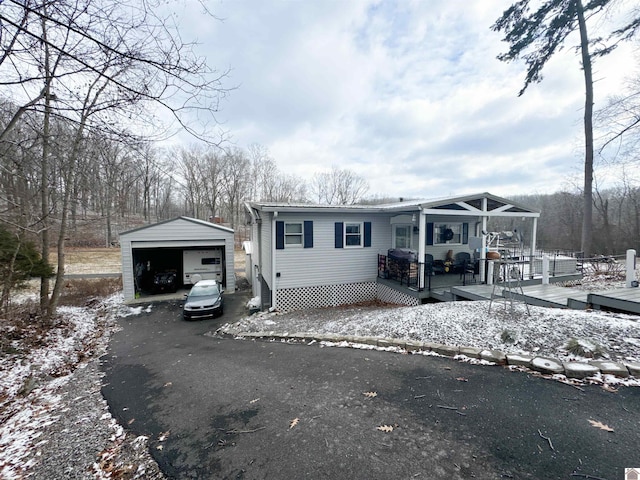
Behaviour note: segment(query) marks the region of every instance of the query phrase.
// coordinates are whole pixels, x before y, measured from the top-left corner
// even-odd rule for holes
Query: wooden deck
[[[588,292],[572,288],[561,287],[554,285],[540,285],[527,285],[522,287],[522,293],[512,290],[513,298],[523,301],[530,305],[559,308],[582,309],[590,308],[597,309],[611,309],[625,313],[640,314],[640,288],[623,288],[599,292]],[[452,299],[479,300],[490,300],[493,289],[491,285],[480,285],[456,286],[451,288]],[[496,286],[496,295],[500,289],[500,295],[504,294],[504,287]],[[447,295],[441,294],[443,299]]]
[[[620,311],[638,314],[640,314],[640,288],[624,288],[604,292],[590,293],[588,297],[588,301],[594,308],[603,307]]]

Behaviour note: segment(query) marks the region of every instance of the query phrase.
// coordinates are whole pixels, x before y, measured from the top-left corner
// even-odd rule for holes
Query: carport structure
[[[212,252],[208,256],[216,259],[221,268],[221,281],[227,293],[233,293],[235,289],[234,250],[234,231],[221,225],[188,217],[182,216],[173,219],[141,227],[121,233],[120,238],[122,262],[122,273],[124,300],[128,303],[145,292],[139,284],[140,272],[135,269],[144,269],[144,274],[148,276],[160,271],[176,271],[179,287],[191,287],[183,260],[185,251]],[[203,258],[203,263],[210,260],[212,258]]]

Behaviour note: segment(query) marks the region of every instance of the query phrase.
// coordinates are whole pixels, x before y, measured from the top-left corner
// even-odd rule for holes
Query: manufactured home
[[[260,297],[263,308],[274,307],[282,311],[332,306],[377,300],[415,306],[435,296],[434,282],[487,282],[487,257],[500,253],[530,263],[521,265],[522,273],[532,277],[540,267],[532,261],[536,246],[536,228],[540,212],[509,200],[487,193],[429,200],[408,201],[382,205],[329,206],[325,205],[250,202],[246,204],[251,237],[249,278],[255,296]],[[516,219],[521,230],[511,237],[509,245],[500,242],[500,236],[488,233],[489,220],[501,217]]]

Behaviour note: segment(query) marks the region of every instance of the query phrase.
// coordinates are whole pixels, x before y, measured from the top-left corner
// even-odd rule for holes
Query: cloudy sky
[[[231,134],[233,143],[243,148],[255,143],[265,146],[283,172],[306,178],[335,166],[352,170],[369,181],[371,195],[431,198],[448,195],[484,191],[504,196],[526,193],[549,193],[581,183],[584,86],[578,58],[572,48],[565,48],[546,66],[544,83],[533,85],[519,98],[525,72],[522,63],[504,64],[495,58],[508,47],[490,27],[511,2],[496,0],[321,0],[217,0],[207,4],[219,20],[192,12],[183,28],[186,33],[196,35],[209,64],[219,70],[232,69],[225,85],[238,87],[223,101],[218,119]],[[631,48],[623,48],[595,64],[596,106],[602,105],[636,67]]]

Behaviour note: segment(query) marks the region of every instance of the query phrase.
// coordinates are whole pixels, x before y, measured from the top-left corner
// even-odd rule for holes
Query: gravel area
[[[60,307],[60,324],[48,330],[31,329],[28,325],[26,333],[0,322],[3,338],[14,338],[0,353],[0,479],[8,480],[29,478],[39,480],[64,479],[128,479],[141,478],[155,480],[165,479],[149,452],[146,437],[135,437],[125,432],[111,415],[101,392],[103,374],[100,369],[100,357],[106,352],[110,336],[117,328],[116,316],[134,314],[138,311],[123,306],[121,295],[107,300],[101,304],[86,308]]]
[[[382,307],[368,306],[328,309],[286,313],[261,313],[221,327],[221,333],[250,332],[304,333],[335,334],[349,336],[364,336],[423,341],[448,345],[500,350],[504,352],[554,357],[564,360],[588,360],[592,356],[598,356],[620,362],[640,362],[640,325],[638,316],[594,311],[583,311],[529,306],[529,313],[523,303],[515,304],[513,311],[505,305],[494,305],[490,313],[488,301],[427,304],[415,307]],[[585,355],[577,355],[566,347],[572,339],[582,345]]]

